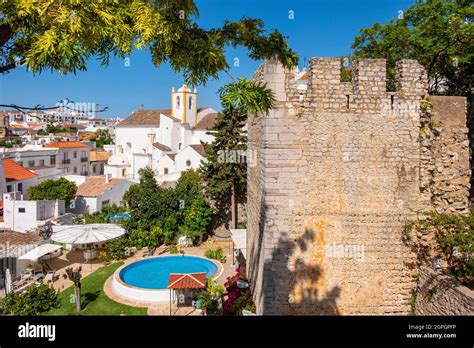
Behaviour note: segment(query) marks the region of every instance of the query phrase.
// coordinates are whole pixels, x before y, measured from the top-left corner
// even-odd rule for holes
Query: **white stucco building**
[[[133,112],[129,117],[118,124],[115,131],[115,148],[105,167],[105,174],[111,174],[113,178],[127,178],[135,181],[139,178],[138,171],[142,168],[151,167],[154,171],[159,182],[171,182],[176,181],[184,170],[198,168],[202,159],[203,149],[201,142],[211,142],[213,137],[206,132],[213,126],[217,116],[217,112],[210,108],[198,109],[196,89],[192,90],[184,85],[176,91],[172,89],[171,96],[172,102],[171,109],[148,110],[140,109]]]
[[[105,206],[109,206],[114,204],[118,205],[122,200],[123,196],[133,183],[132,181],[125,179],[111,178],[109,174],[105,176],[92,176],[84,177],[82,183],[78,184],[79,181],[75,181],[78,186],[74,203],[69,209],[76,214],[82,214],[86,212],[93,213],[101,210]]]
[[[43,225],[49,221],[59,217],[65,213],[65,205],[63,200],[37,200],[39,201],[24,200],[23,195],[19,192],[3,193],[3,221],[2,228],[20,232],[26,232],[31,231],[38,227]]]

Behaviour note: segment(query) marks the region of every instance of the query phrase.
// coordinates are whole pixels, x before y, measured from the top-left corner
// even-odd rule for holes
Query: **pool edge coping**
[[[119,275],[122,269],[133,264],[141,261],[150,259],[167,257],[180,256],[173,254],[171,255],[162,255],[147,257],[128,263],[126,263],[115,270],[112,276],[112,281],[117,281],[120,285],[134,289],[144,291],[150,291],[170,290],[167,288],[155,289],[143,288],[134,286],[126,283],[121,279]],[[181,255],[183,256],[194,257],[204,259],[212,262],[217,265],[218,271],[216,272],[217,276],[213,275],[210,279],[216,280],[221,277],[224,271],[224,267],[221,262],[217,260],[199,256],[193,255]],[[124,296],[119,294],[117,295]]]

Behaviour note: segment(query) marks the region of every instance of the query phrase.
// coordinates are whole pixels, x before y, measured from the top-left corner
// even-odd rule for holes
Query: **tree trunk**
[[[80,312],[81,310],[80,292],[80,284],[75,286],[75,298],[76,308],[76,312]]]
[[[232,183],[231,190],[231,223],[230,228],[232,229],[236,229],[237,223],[237,210],[235,192],[235,185],[236,184]]]

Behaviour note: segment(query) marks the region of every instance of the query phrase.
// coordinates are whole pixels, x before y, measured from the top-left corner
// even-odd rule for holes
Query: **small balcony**
[[[81,157],[80,160],[80,162],[88,162],[89,158],[88,160],[88,157]]]
[[[61,162],[61,164],[70,164],[71,162],[71,160],[69,159],[62,159]]]
[[[81,172],[80,175],[84,176],[88,176],[89,174],[86,170],[85,172]]]

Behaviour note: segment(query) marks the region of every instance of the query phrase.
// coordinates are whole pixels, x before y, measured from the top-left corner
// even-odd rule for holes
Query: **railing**
[[[79,175],[86,176],[88,175],[88,173],[86,170],[85,172],[81,172],[81,174]]]
[[[64,164],[70,164],[71,162],[71,160],[69,159],[65,159],[61,160],[61,163]]]
[[[80,162],[88,162],[88,158],[86,157],[81,157],[80,160]]]

